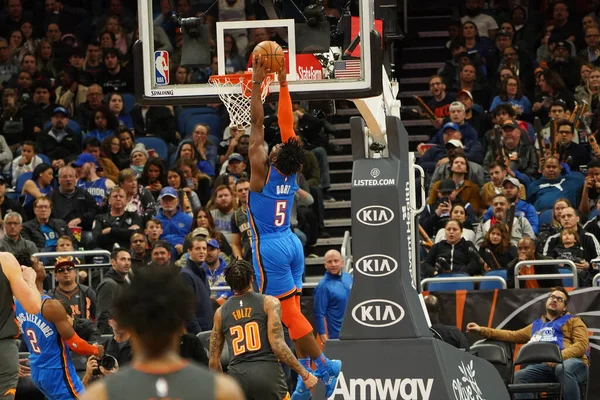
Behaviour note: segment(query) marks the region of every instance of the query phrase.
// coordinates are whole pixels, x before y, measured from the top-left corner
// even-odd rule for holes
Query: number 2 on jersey
[[[38,354],[42,353],[38,345],[38,340],[35,332],[31,329],[27,329],[26,332],[25,332],[31,346],[32,351],[37,354]]]
[[[237,325],[230,328],[230,334],[233,336],[232,345],[234,356],[237,356],[246,352],[247,351],[258,351],[261,347],[260,332],[258,323],[253,321],[248,323],[243,326]]]
[[[284,226],[284,225],[286,221],[286,212],[288,203],[287,200],[279,200],[281,201],[276,201],[275,208],[275,216],[274,225],[279,227]]]

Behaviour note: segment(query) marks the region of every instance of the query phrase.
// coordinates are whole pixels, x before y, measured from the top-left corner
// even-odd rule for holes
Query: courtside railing
[[[545,280],[558,279],[562,280],[572,278],[573,282],[573,287],[578,287],[578,279],[577,268],[574,262],[570,260],[554,259],[549,260],[531,260],[521,261],[516,264],[514,268],[514,282],[515,288],[519,288],[519,281],[524,280]],[[554,265],[556,266],[561,264],[567,266],[571,269],[571,273],[547,274],[542,274],[520,275],[521,267],[534,265],[547,266]]]
[[[111,253],[106,250],[90,250],[86,251],[56,252],[43,252],[32,254],[42,262],[47,271],[53,271],[55,267],[54,264],[56,258],[64,258],[70,256],[74,258],[76,271],[87,271],[87,286],[94,287],[94,280],[98,280],[98,285],[103,278],[105,270],[111,267],[110,257]],[[52,289],[54,289],[56,284],[56,280],[52,278]],[[78,272],[75,277],[78,283],[81,280]],[[86,258],[89,262],[90,257],[93,263],[86,263]]]

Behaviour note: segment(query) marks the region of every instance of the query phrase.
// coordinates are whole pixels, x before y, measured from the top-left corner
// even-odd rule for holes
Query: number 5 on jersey
[[[258,351],[261,347],[260,330],[257,322],[250,322],[242,326],[237,325],[230,328],[230,333],[233,338],[232,341],[232,349],[235,357],[248,351]]]
[[[285,200],[281,200],[276,202],[275,207],[275,216],[274,225],[280,227],[285,225],[286,221],[286,213],[288,202]]]

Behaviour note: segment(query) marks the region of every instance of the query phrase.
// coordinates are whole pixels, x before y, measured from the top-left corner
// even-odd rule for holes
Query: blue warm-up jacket
[[[353,280],[351,275],[343,271],[341,275],[333,275],[326,273],[315,289],[314,294],[314,314],[316,329],[318,334],[323,334],[327,333],[330,339],[338,339],[340,331]]]

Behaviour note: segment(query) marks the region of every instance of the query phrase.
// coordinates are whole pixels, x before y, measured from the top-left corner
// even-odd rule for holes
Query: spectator
[[[423,263],[423,277],[433,277],[441,273],[448,272],[459,272],[466,273],[470,275],[479,275],[483,272],[483,267],[479,262],[480,258],[474,245],[462,238],[462,231],[463,227],[459,220],[449,220],[445,227],[447,239],[433,245]]]
[[[178,254],[182,254],[184,238],[190,230],[192,218],[180,210],[179,203],[178,194],[176,190],[170,187],[166,187],[161,191],[158,199],[160,206],[158,214],[156,218],[162,222],[163,232],[161,239],[165,240],[174,246]]]
[[[119,126],[119,120],[110,110],[103,106],[99,106],[96,110],[93,111],[90,121],[86,124],[88,128],[88,132],[84,135],[84,140],[90,138],[94,138],[100,141],[104,140],[107,136],[113,135]]]
[[[81,153],[78,157],[72,164],[76,169],[76,174],[78,179],[76,184],[78,188],[82,189],[92,196],[100,210],[104,210],[107,205],[107,199],[109,191],[115,187],[115,183],[107,178],[98,176],[95,170],[100,169],[100,165],[96,158],[91,153]]]
[[[551,249],[550,254],[549,254],[551,258],[559,260],[569,260],[579,264],[585,264],[585,254],[580,245],[580,237],[576,229],[565,228],[560,233],[560,245]]]
[[[573,124],[566,120],[561,120],[556,123],[557,128],[556,133],[558,137],[557,142],[557,150],[560,155],[560,157],[569,167],[571,171],[580,172],[580,166],[587,165],[590,160],[589,151],[587,147],[574,141],[575,133]]]
[[[436,119],[433,123],[433,125],[436,129],[440,129],[443,124],[444,119],[450,115],[450,109],[449,111],[450,104],[456,100],[455,95],[446,92],[446,86],[442,77],[438,75],[434,75],[429,78],[429,89],[434,98],[429,100],[427,104],[430,109],[434,112]]]
[[[231,189],[228,186],[222,185],[216,188],[210,202],[209,203],[211,210],[210,212],[213,218],[216,227],[225,237],[228,242],[231,242],[232,229],[231,224],[231,219],[235,210],[234,200],[234,195]]]
[[[424,300],[431,324],[431,329],[437,333],[443,341],[459,349],[463,349],[468,352],[470,351],[469,344],[464,334],[455,326],[442,324],[439,319],[439,315],[441,310],[441,305],[439,299],[435,296],[430,294],[425,296]]]
[[[180,203],[182,205],[182,209],[187,215],[193,216],[195,212],[201,208],[201,203],[196,193],[191,188],[187,186],[187,183],[181,170],[173,168],[170,168],[167,174],[167,181],[168,185],[178,191]]]
[[[143,221],[147,221],[156,215],[156,204],[154,198],[148,190],[142,186],[138,185],[136,172],[131,169],[123,169],[118,176],[118,185],[122,187],[125,190],[127,203],[126,210],[136,212],[141,217]]]
[[[207,229],[209,234],[208,237],[216,239],[218,242],[222,253],[224,253],[230,256],[234,253],[228,241],[225,236],[215,225],[214,220],[212,215],[206,208],[202,208],[195,214],[193,222],[190,230],[193,231],[198,228],[203,228]]]
[[[45,81],[37,81],[32,85],[33,101],[22,108],[23,126],[23,133],[32,132],[37,136],[45,130],[44,126],[49,120],[50,122],[54,110],[57,108],[56,105],[50,102],[50,95],[51,87],[49,82]],[[34,136],[30,135],[24,139],[34,140]],[[38,151],[43,154],[45,154],[39,146]]]
[[[544,127],[541,132],[544,142],[546,148],[550,145],[550,141],[551,129],[553,129],[554,121],[567,120],[569,117],[567,105],[562,99],[558,99],[551,104],[550,109],[548,116],[548,123]],[[537,140],[535,142],[535,146],[539,151],[539,144]],[[577,136],[577,141],[579,140]]]
[[[465,208],[462,204],[454,204],[451,209],[449,213],[449,218],[457,220],[463,224],[462,237],[467,241],[475,244],[475,233],[472,229],[464,228],[466,223],[467,215]],[[437,243],[447,239],[445,235],[446,232],[444,226],[437,231],[434,239],[434,243]]]
[[[521,194],[524,194],[524,186],[516,179],[512,177],[506,177],[503,182],[502,186],[502,190],[499,194],[504,194],[509,201],[509,204],[514,204],[515,208],[515,216],[526,218],[536,236],[539,231],[539,221],[537,213],[534,207],[530,204],[522,200],[521,199]],[[491,205],[484,215],[484,220],[492,217],[493,213]],[[492,199],[496,196],[495,194]]]
[[[503,222],[512,227],[511,234],[511,244],[516,245],[521,238],[526,237],[535,239],[535,234],[531,226],[526,218],[517,214],[515,210],[515,215],[512,222],[507,220],[507,215],[509,208],[509,200],[505,195],[501,194],[494,197],[492,207],[492,217],[479,226],[476,232],[476,237],[475,242],[478,246],[482,243],[483,239],[490,227],[499,222]]]
[[[529,365],[525,368],[514,373],[514,382],[518,384],[524,384],[554,382],[560,382],[564,399],[580,399],[580,386],[586,382],[588,370],[589,360],[586,354],[589,345],[588,330],[581,318],[570,313],[567,309],[570,297],[567,291],[561,287],[556,287],[551,290],[545,305],[546,309],[545,315],[520,330],[514,331],[486,328],[482,327],[472,322],[467,325],[467,332],[474,332],[488,339],[492,339],[523,344],[536,341],[547,341],[554,343],[560,347],[563,363],[558,365],[550,365],[546,363]],[[555,8],[559,5],[564,3],[556,3]]]
[[[503,80],[500,94],[493,99],[490,107],[490,111],[494,110],[498,104],[507,103],[513,107],[517,116],[528,116],[532,110],[530,101],[523,93],[520,80],[516,77],[510,77]]]
[[[471,63],[464,63],[459,66],[458,80],[456,90],[458,92],[465,91],[470,93],[473,101],[476,105],[476,106],[482,110],[486,108],[489,103],[489,91],[481,84],[478,81],[477,71],[475,65]]]
[[[535,99],[532,109],[533,112],[538,114],[543,121],[547,121],[547,117],[544,116],[547,112],[555,100],[562,99],[566,103],[568,109],[574,109],[574,96],[568,90],[565,85],[565,83],[559,74],[553,70],[545,69],[539,75],[538,85],[540,90]],[[578,67],[576,71],[580,71]]]
[[[37,253],[37,247],[32,241],[24,239],[21,235],[21,232],[23,228],[23,221],[21,216],[18,212],[11,211],[4,215],[3,223],[4,227],[4,237],[0,241],[0,251],[15,254],[22,252],[29,254],[33,254]]]
[[[34,200],[42,196],[48,195],[53,191],[52,183],[54,176],[52,166],[42,163],[35,168],[32,174],[32,179],[26,181],[23,186],[21,194],[25,196],[23,203],[30,219],[33,215],[32,205]]]
[[[474,106],[473,96],[470,91],[466,90],[461,90],[457,95],[457,100],[463,104],[465,108],[465,122],[469,124],[473,127],[476,132],[483,132],[488,122],[483,110],[484,107]]]
[[[481,193],[482,203],[490,208],[495,195],[504,193],[504,188],[503,184],[507,175],[505,167],[494,161],[488,165],[488,173],[491,180],[483,185]],[[523,185],[520,185],[519,194],[520,198],[525,198],[525,189]],[[488,217],[489,210],[489,208],[485,215]]]
[[[137,137],[154,136],[160,137],[167,143],[173,146],[177,144],[177,129],[176,120],[172,112],[168,107],[160,106],[149,106],[135,105],[130,113],[132,119],[134,132]]]
[[[181,162],[185,161],[189,162],[193,162],[200,171],[208,176],[214,177],[216,173],[212,165],[207,161],[202,159],[196,148],[195,148],[193,143],[191,139],[186,139],[180,143],[176,150],[176,156],[177,162]],[[222,167],[222,171],[225,171],[228,163],[227,160]],[[232,153],[230,157],[237,153]]]
[[[573,204],[577,204],[576,199],[577,193],[584,183],[585,178],[580,172],[572,172],[562,166],[556,157],[552,156],[547,158],[544,164],[541,178],[531,183],[527,189],[527,201],[534,206],[537,211],[540,212],[550,209],[558,198],[567,198]]]
[[[217,158],[217,146],[212,141],[209,137],[210,133],[210,129],[209,126],[203,124],[199,124],[194,127],[192,137],[193,143],[199,156],[201,160],[207,161],[213,168],[213,170],[216,170]]]
[[[119,170],[117,167],[109,158],[103,157],[100,151],[101,143],[95,138],[88,138],[83,141],[83,154],[91,154],[95,159],[98,163],[99,166],[96,171],[97,175],[102,178],[106,178],[108,183],[110,181],[114,184],[118,179]],[[115,138],[115,140],[119,140]]]
[[[36,146],[34,141],[25,141],[21,147],[21,155],[15,158],[11,163],[6,166],[5,171],[9,173],[12,178],[11,186],[15,187],[18,179],[23,173],[29,172],[33,172],[37,166],[43,163],[43,160],[36,153]]]
[[[448,179],[453,181],[455,185],[455,191],[454,200],[456,197],[460,198],[463,204],[471,204],[475,212],[479,213],[481,208],[480,203],[479,188],[469,180],[465,178],[468,174],[468,164],[467,159],[463,156],[456,156],[453,161],[451,167],[451,173]],[[428,201],[428,204],[432,205],[436,203],[438,187],[441,184],[437,182],[432,185]]]
[[[53,203],[47,196],[42,196],[33,201],[33,211],[36,217],[24,223],[22,233],[23,238],[31,241],[35,243],[39,251],[46,252],[51,252],[55,251],[58,238],[64,235],[68,236],[72,236],[65,221],[51,217]]]
[[[54,276],[57,282],[57,287],[48,293],[52,297],[60,301],[71,309],[74,317],[95,321],[96,317],[97,301],[96,293],[89,287],[77,282],[76,275],[77,271],[74,261],[62,258],[58,258],[55,265]]]
[[[127,169],[130,163],[130,159],[121,148],[120,139],[115,135],[110,135],[102,141],[102,149],[101,154],[113,162],[116,166],[118,170]]]
[[[197,195],[202,205],[203,204],[207,204],[210,199],[212,191],[212,182],[209,176],[199,171],[199,170],[193,160],[180,159],[175,163],[174,167],[180,170],[183,174],[187,184]]]
[[[69,66],[74,70],[75,76],[75,80],[81,84],[89,89],[90,85],[94,84],[94,80],[91,74],[83,70],[85,62],[85,58],[86,52],[83,46],[77,46],[72,48],[69,54]],[[89,96],[82,100],[85,102],[88,100]]]
[[[146,222],[144,232],[147,237],[148,241],[149,247],[152,248],[153,244],[159,240],[163,233],[163,229],[162,224],[160,220],[156,218],[152,218]]]
[[[600,257],[600,244],[594,235],[584,230],[579,224],[580,219],[573,207],[563,208],[560,214],[560,222],[563,230],[567,229],[571,229],[577,232],[579,237],[578,247],[582,250],[584,255],[582,261],[576,264],[578,271],[580,286],[591,286],[591,281],[593,269],[591,262],[595,259]],[[543,255],[550,255],[553,250],[561,246],[561,234],[558,233],[548,237],[545,243],[543,250]]]
[[[12,152],[16,151],[22,144],[26,140],[32,139],[33,132],[29,131],[26,136],[24,128],[25,124],[24,117],[26,113],[24,109],[25,104],[29,104],[30,100],[24,98],[29,96],[27,91],[22,88],[15,89],[7,88],[2,91],[2,112],[0,116],[0,126],[3,132],[3,137],[9,150],[10,155],[12,158]],[[27,72],[22,72],[27,80]],[[7,153],[3,158],[9,155]]]
[[[591,110],[596,110],[599,104],[600,76],[600,69],[589,64],[582,64],[581,69],[581,74],[582,80],[580,85],[575,90],[575,98],[578,103],[585,102],[589,105]]]
[[[596,67],[600,66],[600,60],[598,56],[598,52],[600,45],[600,31],[598,26],[589,26],[584,31],[585,42],[587,46],[580,51],[579,56],[584,63],[590,63]]]
[[[526,237],[520,240],[517,245],[518,256],[507,265],[507,288],[515,288],[514,277],[516,263],[524,261],[549,260],[550,258],[540,253],[536,252],[536,246],[534,240]],[[556,265],[534,265],[522,266],[518,275],[560,274]],[[544,287],[548,288],[558,286],[562,280],[554,279],[534,280],[530,279],[519,283],[519,288],[539,288]]]
[[[319,282],[314,292],[314,298],[313,313],[315,320],[316,331],[322,344],[326,343],[328,339],[338,339],[342,324],[353,281],[352,276],[344,271],[344,262],[340,253],[336,250],[330,250],[325,254],[324,261],[326,272],[324,276]]]
[[[171,261],[172,248],[168,242],[164,240],[158,240],[152,245],[151,250],[151,263],[150,265],[154,264],[159,266],[168,267],[173,265]]]
[[[112,329],[113,337],[106,339],[101,343],[104,347],[105,355],[109,355],[113,357],[117,360],[117,368],[125,366],[131,362],[132,356],[132,347],[130,341],[130,334],[127,330],[120,328],[117,322],[111,316],[108,321],[108,323]]]
[[[108,95],[108,108],[111,113],[119,120],[119,124],[133,130],[133,121],[129,113],[124,110],[124,103],[123,98],[120,93],[114,92]]]
[[[489,169],[489,164],[494,161],[499,162],[505,161],[508,175],[516,178],[527,185],[537,175],[538,169],[538,157],[534,147],[522,140],[522,134],[518,124],[515,120],[505,120],[502,126],[502,135],[503,145],[501,149],[497,149],[499,154],[494,154],[490,145],[484,161],[484,168]],[[500,160],[495,159],[500,156]]]
[[[69,113],[64,107],[58,107],[54,109],[51,119],[52,124],[48,129],[38,135],[36,143],[38,151],[42,154],[45,154],[52,162],[53,168],[58,169],[62,168],[70,161],[74,159],[81,151],[81,136],[76,133],[68,126],[69,118]]]
[[[102,73],[104,65],[99,43],[96,39],[92,39],[87,45],[86,52],[85,62],[83,67],[84,71],[90,74],[96,82]]]
[[[76,106],[73,119],[77,121],[81,127],[83,131],[89,131],[93,128],[90,127],[91,122],[95,120],[96,112],[103,107],[102,98],[103,100],[103,90],[101,86],[97,84],[91,84],[88,89],[86,101]]]
[[[150,252],[148,246],[148,241],[146,235],[142,232],[136,232],[131,234],[130,241],[130,246],[132,265],[131,264],[132,274],[135,274],[138,270],[143,268],[148,265],[151,260]]]
[[[466,8],[466,15],[460,19],[463,24],[467,21],[471,21],[475,23],[480,36],[494,39],[498,26],[494,18],[486,14],[482,13],[483,4],[483,0],[466,0],[465,4]]]
[[[196,334],[200,332],[210,330],[212,327],[213,310],[210,299],[210,291],[205,269],[202,267],[207,254],[207,243],[204,239],[198,238],[193,238],[188,253],[189,256],[185,266],[181,272],[181,276],[184,282],[190,286],[196,298],[194,310],[194,315],[188,321],[186,325],[186,330],[191,333]]]
[[[550,47],[554,46],[551,53],[551,61],[549,65],[550,70],[556,71],[560,76],[564,82],[567,90],[573,92],[580,81],[580,63],[578,59],[570,56],[571,47],[567,42],[559,40],[552,35],[549,41],[549,45]]]
[[[465,147],[461,141],[462,135],[458,127],[454,122],[448,122],[442,127],[443,137],[443,144],[433,146],[426,150],[422,157],[419,158],[418,162],[425,171],[427,173],[433,173],[436,168],[449,162],[448,149],[463,148]]]
[[[462,141],[465,147],[468,148],[475,145],[478,140],[478,133],[469,124],[465,122],[466,114],[464,105],[460,101],[455,101],[450,106],[450,121],[458,125],[462,135]],[[439,144],[443,144],[443,130],[439,130],[432,138],[431,143]],[[479,154],[477,155],[473,154],[474,157],[472,161],[480,164],[483,160],[483,154]]]
[[[144,187],[156,198],[158,197],[162,189],[167,186],[167,172],[164,163],[159,158],[152,158],[147,161],[141,174],[138,180],[140,185]]]
[[[54,48],[51,42],[46,38],[42,38],[36,50],[36,57],[37,69],[40,74],[48,79],[53,80],[57,77],[58,68],[57,67],[56,56]],[[56,24],[51,24],[48,28],[55,36],[57,31],[60,39],[60,32]]]
[[[97,326],[103,334],[108,334],[112,332],[112,329],[108,322],[110,318],[110,311],[113,305],[114,301],[122,287],[126,284],[125,277],[129,272],[131,265],[131,257],[129,253],[126,249],[116,249],[111,254],[111,264],[112,268],[104,274],[104,277],[97,288],[98,305],[97,309],[98,317]]]
[[[84,189],[76,187],[76,171],[70,166],[60,168],[58,180],[60,186],[48,196],[54,205],[52,212],[52,217],[66,221],[68,226],[71,229],[79,227],[82,231],[82,243],[84,247],[90,244],[92,225],[95,217],[99,210],[96,200]]]
[[[0,216],[4,214],[4,216],[10,212],[15,212],[24,217],[25,217],[25,213],[19,201],[6,197],[7,187],[6,182],[1,174],[0,176]]]
[[[146,163],[147,163],[149,156],[145,146],[141,143],[135,145],[131,151],[130,156],[131,163],[129,167],[130,168],[135,171],[137,178],[141,177]]]
[[[498,222],[489,228],[479,248],[479,253],[488,269],[505,269],[509,263],[517,257],[517,248],[511,243],[510,236],[507,225],[501,222]]]
[[[251,242],[251,235],[250,226],[246,210],[250,184],[248,180],[244,178],[240,178],[236,183],[235,188],[238,205],[237,209],[235,210],[231,220],[232,234],[232,240],[231,245],[234,257],[251,262],[252,255]]]
[[[115,187],[110,192],[108,200],[109,209],[108,213],[96,216],[93,227],[93,242],[99,247],[106,250],[111,250],[116,246],[123,248],[128,248],[132,233],[140,230],[143,223],[141,218],[134,212],[130,211],[126,211],[126,197],[124,189],[120,187]]]
[[[60,77],[61,85],[56,89],[55,94],[59,105],[67,109],[70,115],[74,115],[76,108],[87,101],[88,88],[79,82],[78,77],[78,71],[69,66],[59,73]]]
[[[121,65],[122,60],[119,51],[113,48],[106,48],[103,52],[104,69],[97,78],[97,83],[103,87],[103,91],[107,93],[115,92],[122,93],[133,93],[134,91],[132,77],[128,69]]]
[[[436,167],[430,181],[430,185],[445,178],[451,174],[450,168],[455,157],[460,156],[465,156],[464,148],[461,142],[453,140],[452,144],[448,143],[446,145],[446,153],[449,161]],[[474,183],[480,187],[484,185],[484,171],[481,165],[468,160],[468,170],[467,179]],[[477,147],[481,148],[481,144],[477,143]]]
[[[11,56],[11,54],[8,41],[4,38],[0,38],[0,82],[4,84],[10,80],[18,71],[17,66]]]

